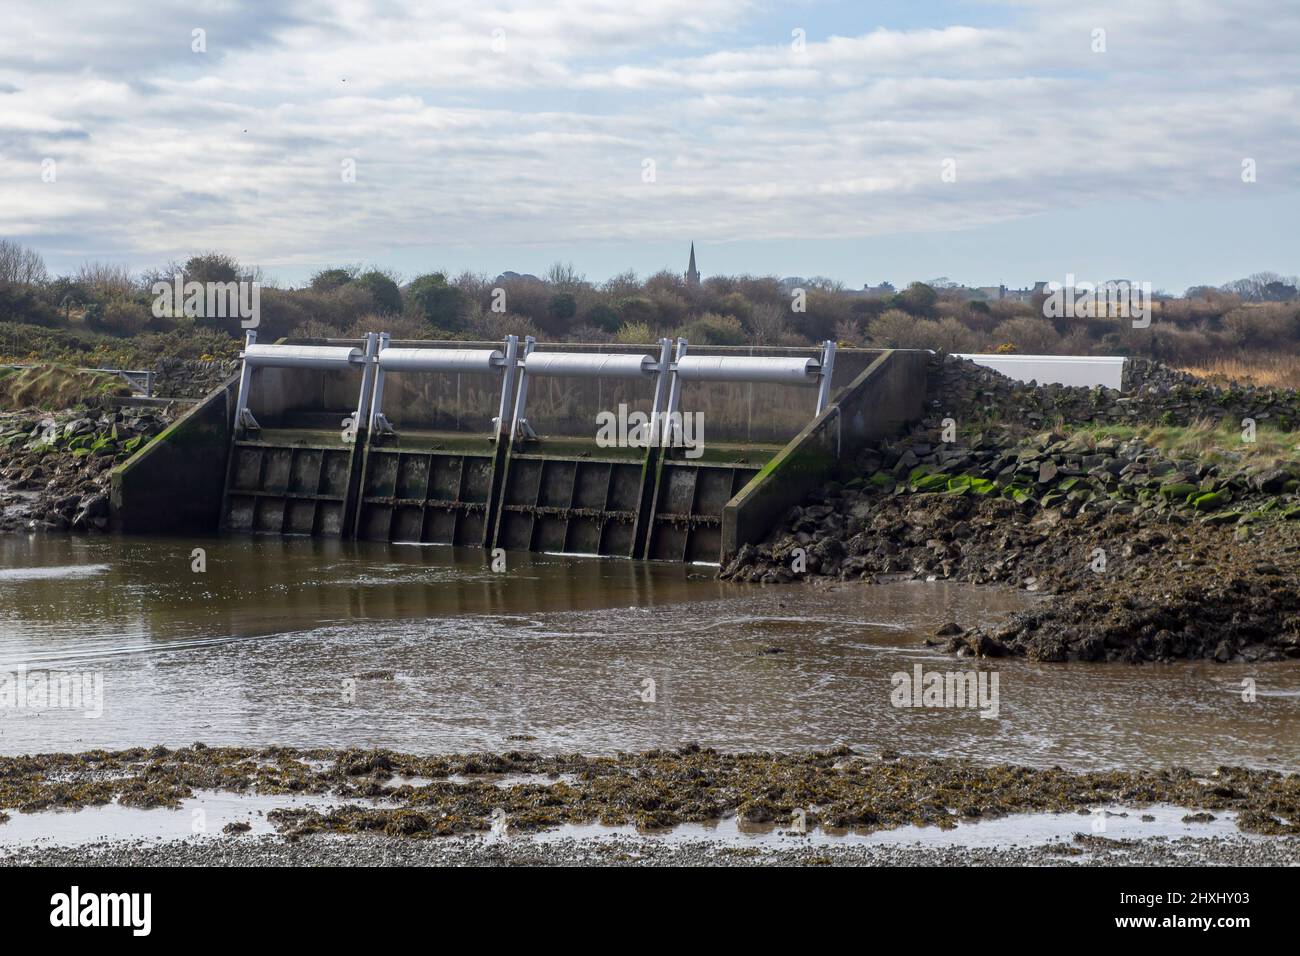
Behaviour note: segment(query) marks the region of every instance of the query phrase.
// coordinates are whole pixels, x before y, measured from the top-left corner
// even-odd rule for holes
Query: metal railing
[[[143,393],[144,397],[152,397],[155,372],[151,370],[137,370],[97,367],[74,367],[78,371],[89,371],[116,375],[121,377],[135,390]],[[33,364],[5,364],[4,368],[21,369],[38,368],[44,366]]]
[[[655,379],[649,437],[652,445],[673,436],[665,432],[679,410],[683,382],[742,382],[816,387],[817,395],[813,418],[828,405],[836,348],[834,341],[822,342],[820,357],[690,355],[687,339],[659,339],[659,355],[588,352],[539,352],[534,337],[506,336],[501,349],[390,347],[389,333],[367,333],[363,348],[328,345],[258,345],[255,332],[248,332],[236,408],[236,420],[241,430],[260,428],[248,407],[252,371],[262,367],[331,371],[358,369],[362,374],[356,410],[350,421],[353,428],[390,435],[394,431],[382,412],[385,375],[394,372],[501,374],[501,391],[498,414],[492,421],[494,439],[508,436],[511,441],[538,438],[526,417],[529,377],[542,376],[588,378]]]

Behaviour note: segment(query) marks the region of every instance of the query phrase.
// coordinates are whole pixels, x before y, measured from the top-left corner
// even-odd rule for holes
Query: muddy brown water
[[[803,586],[760,588],[718,582],[713,568],[510,553],[505,572],[493,572],[479,551],[295,538],[162,539],[15,535],[0,537],[0,692],[19,670],[81,672],[103,680],[103,713],[89,718],[83,709],[19,707],[0,699],[0,754],[191,744],[385,747],[422,753],[512,749],[596,753],[698,744],[730,750],[795,750],[840,745],[1081,769],[1183,765],[1204,770],[1224,763],[1295,770],[1300,752],[1300,664],[1131,666],[956,660],[921,644],[943,622],[993,623],[1035,599],[1030,595],[937,582],[841,586],[827,592]],[[998,717],[985,720],[976,709],[894,707],[892,676],[919,665],[927,672],[980,669],[998,673]],[[194,548],[203,548],[206,572],[193,571]],[[1244,680],[1254,681],[1255,701],[1243,701]]]

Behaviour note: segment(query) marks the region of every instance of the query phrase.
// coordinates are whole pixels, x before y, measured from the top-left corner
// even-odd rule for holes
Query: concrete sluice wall
[[[683,450],[597,446],[597,413],[651,410],[655,379],[598,379],[531,375],[524,417],[541,438],[499,448],[492,421],[502,400],[500,375],[393,372],[385,376],[381,410],[397,434],[345,436],[343,422],[357,406],[361,374],[259,367],[250,380],[249,405],[262,427],[229,439],[219,529],[230,532],[314,535],[693,562],[719,562],[745,542],[760,540],[778,513],[798,501],[809,485],[859,446],[861,435],[893,432],[922,413],[926,354],[847,349],[836,352],[830,406],[814,419],[816,388],[767,384],[683,381],[680,412],[702,414],[704,454],[687,458]],[[820,349],[692,347],[690,354],[820,357]],[[537,351],[581,351],[658,356],[657,347],[545,343]],[[391,347],[499,348],[501,343],[393,341]],[[315,340],[292,344],[360,346],[356,340]],[[874,426],[845,430],[841,423],[865,418]],[[845,394],[854,398],[852,415],[836,404]],[[123,515],[135,511],[130,501],[120,503]]]

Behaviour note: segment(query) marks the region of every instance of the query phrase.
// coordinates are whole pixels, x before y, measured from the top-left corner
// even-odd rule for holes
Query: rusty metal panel
[[[334,449],[294,445],[276,445],[258,442],[237,442],[235,448],[222,525],[225,530],[248,533],[293,534],[338,534],[351,457],[351,448]]]
[[[495,545],[506,549],[632,557],[644,466],[640,462],[512,454],[508,461]]]
[[[357,526],[357,537],[376,540],[469,546],[482,546],[485,510],[492,478],[493,459],[488,456],[433,450],[380,449],[371,447],[367,456]]]
[[[256,533],[280,533],[283,528],[285,499],[277,497],[259,497],[257,502],[254,514],[254,524],[252,530]]]
[[[236,446],[236,459],[233,476],[233,488],[240,489],[259,490],[261,486],[261,469],[263,458],[262,449]]]
[[[645,556],[654,560],[716,563],[720,560],[722,511],[728,500],[759,471],[757,467],[671,460],[662,462],[652,506]]]
[[[395,496],[399,498],[424,500],[429,496],[431,461],[429,456],[423,454],[396,456],[398,460],[395,479]]]
[[[299,449],[294,457],[290,470],[288,489],[293,493],[314,495],[319,492],[324,451],[317,449]]]
[[[323,472],[319,491],[322,496],[327,496],[331,499],[337,499],[341,501],[347,493],[351,456],[350,451],[342,449],[325,451],[324,455]]]
[[[285,518],[283,532],[288,534],[309,535],[314,534],[316,529],[316,522],[317,502],[310,499],[287,499],[286,504]]]
[[[581,452],[553,456],[512,452],[498,465],[494,456],[457,448],[367,447],[356,487],[355,527],[346,504],[353,449],[251,441],[236,443],[224,524],[227,530],[256,533],[319,535],[353,534],[364,539],[482,547],[496,466],[504,468],[493,546],[516,550],[649,558],[679,562],[715,562],[719,560],[721,516],[725,503],[759,471],[758,465],[668,460],[649,470],[643,461],[597,457]]]

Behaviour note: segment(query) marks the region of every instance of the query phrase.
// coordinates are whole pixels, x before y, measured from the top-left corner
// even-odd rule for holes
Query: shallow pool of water
[[[1053,842],[1071,843],[1077,834],[1118,839],[1213,837],[1265,838],[1240,833],[1233,812],[1221,813],[1209,821],[1187,819],[1188,809],[1167,805],[1139,808],[1111,804],[1082,813],[1026,813],[991,819],[959,822],[952,828],[905,826],[890,830],[821,829],[814,826],[799,834],[788,825],[749,825],[733,816],[708,824],[684,824],[661,830],[639,830],[632,826],[608,826],[597,823],[569,824],[534,833],[514,831],[467,835],[486,842],[503,839],[551,842],[565,839],[600,840],[631,836],[669,843],[703,840],[735,846],[768,848],[810,845],[855,845],[991,847],[1030,846]],[[258,795],[200,792],[176,809],[127,807],[115,804],[70,811],[47,811],[29,814],[12,812],[10,821],[0,826],[0,847],[43,845],[80,846],[112,840],[204,840],[223,835],[227,823],[247,824],[250,837],[277,833],[267,816],[272,810],[311,807],[322,810],[343,805],[385,806],[379,801],[322,796]]]

